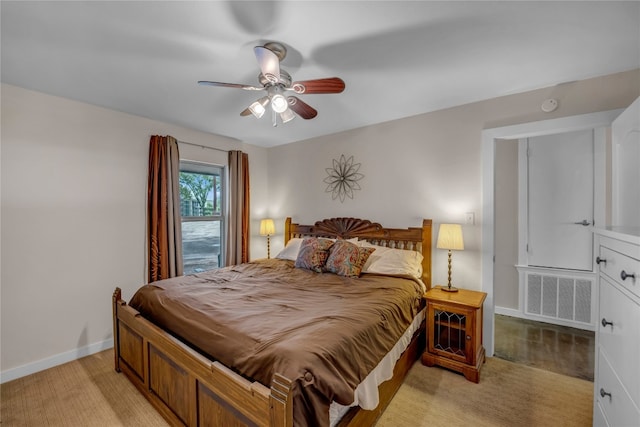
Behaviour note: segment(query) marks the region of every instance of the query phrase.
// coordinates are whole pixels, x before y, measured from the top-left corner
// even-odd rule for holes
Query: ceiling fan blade
[[[320,94],[341,93],[345,88],[345,84],[343,80],[337,77],[333,77],[331,78],[327,78],[293,82],[291,87],[297,94]]]
[[[254,46],[254,52],[260,67],[262,73],[266,79],[273,83],[277,83],[280,79],[280,62],[278,56],[272,51],[262,46]]]
[[[252,114],[249,108],[247,108],[241,112],[240,115],[243,116],[248,116]]]
[[[292,110],[304,119],[311,119],[317,116],[318,112],[313,108],[298,98],[294,96],[288,96],[287,99],[289,104],[289,108]]]
[[[198,81],[198,84],[203,85],[216,86],[221,87],[225,87],[238,88],[246,90],[264,90],[264,87],[259,87],[248,85],[239,84],[231,83],[227,83],[211,81]]]

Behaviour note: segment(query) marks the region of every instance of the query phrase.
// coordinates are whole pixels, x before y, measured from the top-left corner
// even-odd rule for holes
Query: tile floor
[[[511,361],[516,362],[591,381],[594,377],[594,360],[595,332],[589,331],[501,315],[495,315],[495,343],[494,356]]]

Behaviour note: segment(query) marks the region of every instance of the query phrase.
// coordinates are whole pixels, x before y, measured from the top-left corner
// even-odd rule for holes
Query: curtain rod
[[[178,143],[183,144],[199,147],[204,149],[208,149],[225,152],[229,153],[229,150],[219,149],[220,148],[211,147],[193,143],[182,141],[178,141]]]

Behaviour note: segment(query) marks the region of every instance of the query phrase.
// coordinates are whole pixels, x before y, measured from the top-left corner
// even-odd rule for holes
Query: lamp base
[[[458,289],[454,287],[447,287],[443,286],[440,288],[442,291],[451,292],[458,292]]]

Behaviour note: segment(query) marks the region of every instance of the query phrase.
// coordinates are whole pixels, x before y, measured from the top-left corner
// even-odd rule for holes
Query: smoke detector
[[[556,99],[551,98],[544,101],[541,106],[542,111],[547,112],[547,113],[552,112],[556,110],[558,106],[558,103]]]

